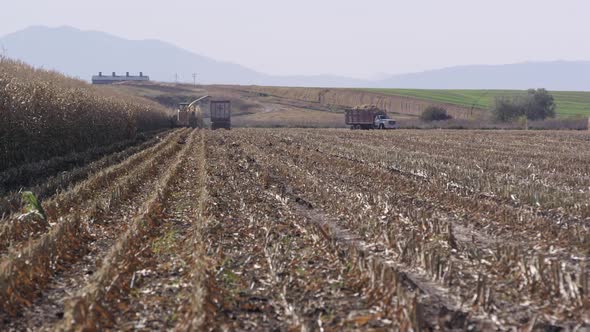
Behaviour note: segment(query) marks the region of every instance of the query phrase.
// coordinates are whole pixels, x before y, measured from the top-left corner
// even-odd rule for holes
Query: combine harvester
[[[180,103],[177,112],[177,117],[176,122],[177,126],[197,128],[205,128],[201,105],[205,103],[209,100],[210,96],[204,96],[189,103]],[[231,129],[231,102],[228,100],[221,100],[213,101],[210,101],[210,110],[211,128],[213,130],[222,128],[227,129]]]
[[[367,105],[351,108],[345,110],[345,123],[352,129],[393,129],[397,128],[397,124],[395,120],[391,119],[386,112],[373,105]]]
[[[199,98],[189,103],[180,103],[177,112],[177,125],[182,127],[203,128],[204,126],[202,112],[200,104],[205,102],[209,97],[208,95]]]

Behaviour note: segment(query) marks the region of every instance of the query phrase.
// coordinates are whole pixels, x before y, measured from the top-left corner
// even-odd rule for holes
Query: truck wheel
[[[382,129],[386,129],[385,128],[383,124],[380,124],[379,127],[379,129],[384,130]]]

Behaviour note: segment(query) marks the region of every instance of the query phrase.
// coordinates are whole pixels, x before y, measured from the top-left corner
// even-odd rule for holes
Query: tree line
[[[530,120],[543,120],[547,118],[552,118],[556,115],[555,111],[556,107],[553,96],[546,90],[541,88],[542,89],[529,89],[525,94],[511,97],[496,97],[494,106],[492,109],[494,119],[500,122],[510,122],[520,118],[524,118]]]
[[[496,97],[492,110],[493,119],[499,122],[511,122],[519,119],[536,120],[542,120],[555,117],[555,113],[556,105],[553,96],[545,89],[542,88],[538,89],[530,89],[522,94],[514,96],[504,96]],[[421,120],[426,122],[437,121],[442,121],[452,119],[445,108],[438,106],[429,106],[421,114]]]

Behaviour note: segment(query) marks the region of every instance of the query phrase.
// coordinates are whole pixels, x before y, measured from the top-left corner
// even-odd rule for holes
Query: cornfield
[[[0,172],[13,167],[75,152],[82,152],[89,149],[108,145],[135,137],[137,133],[163,128],[169,125],[167,110],[157,104],[136,97],[119,94],[109,89],[91,87],[84,82],[69,78],[54,72],[33,68],[23,63],[0,57]]]
[[[590,328],[589,266],[590,244],[590,152],[587,132],[560,132],[408,130],[368,132],[333,129],[236,129],[228,131],[182,128],[154,134],[138,145],[129,146],[30,187],[25,202],[8,204],[0,229],[0,325],[3,330],[207,330],[323,330],[420,331],[427,330],[582,330]]]

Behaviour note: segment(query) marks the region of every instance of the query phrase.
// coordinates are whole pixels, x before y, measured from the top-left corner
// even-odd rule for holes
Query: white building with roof
[[[112,72],[112,75],[110,76],[103,75],[100,71],[99,74],[92,76],[92,84],[110,84],[122,82],[133,81],[149,81],[149,76],[143,75],[143,71],[139,73],[139,76],[135,76],[131,75],[127,71],[125,76],[120,76],[116,75],[116,72]]]

